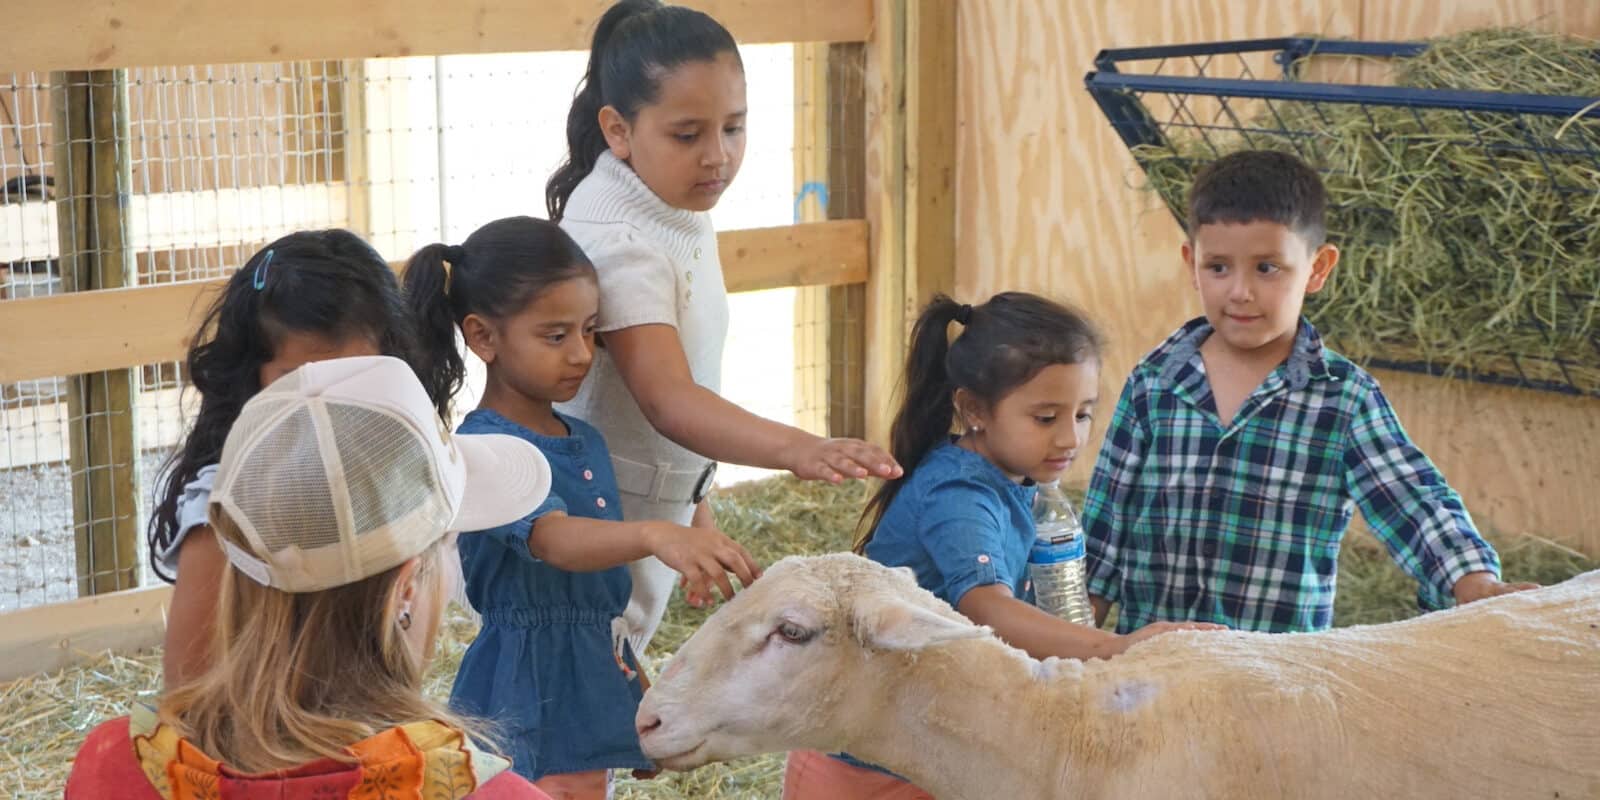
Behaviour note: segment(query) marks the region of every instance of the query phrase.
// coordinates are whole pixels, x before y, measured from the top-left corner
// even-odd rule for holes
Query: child
[[[1326,195],[1318,174],[1291,154],[1245,151],[1222,158],[1199,173],[1188,200],[1188,238],[1181,250],[1204,310],[1136,365],[1123,390],[1092,479],[1085,512],[1091,592],[1099,615],[1118,602],[1118,631],[1160,620],[1205,620],[1253,631],[1317,631],[1331,625],[1339,545],[1357,505],[1399,566],[1419,582],[1421,605],[1432,609],[1533,586],[1498,581],[1499,561],[1440,472],[1409,439],[1372,376],[1326,347],[1301,313],[1305,295],[1320,290],[1338,261],[1339,251],[1325,240]]]
[[[209,496],[223,442],[245,402],[261,388],[306,362],[347,356],[387,354],[411,360],[416,337],[395,276],[383,258],[361,238],[343,229],[290,233],[260,250],[233,275],[200,324],[187,358],[188,376],[200,396],[200,410],[182,445],[166,469],[147,534],[151,564],[157,576],[176,583],[167,615],[163,660],[164,684],[173,688],[203,670],[219,584],[226,564],[207,521]]]
[[[517,771],[557,798],[606,797],[610,768],[648,769],[650,764],[640,751],[633,721],[642,692],[635,655],[620,634],[631,583],[625,564],[651,554],[685,575],[696,592],[709,596],[712,583],[731,598],[730,571],[747,585],[760,571],[742,547],[711,527],[690,528],[657,521],[625,522],[605,439],[587,423],[554,411],[553,403],[572,399],[592,362],[599,292],[593,267],[573,240],[554,224],[524,216],[489,222],[457,246],[430,245],[413,256],[405,272],[406,290],[421,326],[434,393],[445,398],[460,385],[464,367],[455,339],[458,328],[467,346],[487,365],[482,403],[461,422],[460,433],[505,433],[533,443],[551,463],[554,479],[550,500],[520,521],[460,539],[468,599],[483,618],[483,628],[463,658],[451,695],[451,707],[496,721],[504,732]]]
[[[474,726],[423,695],[423,682],[450,589],[450,530],[491,525],[525,514],[544,499],[550,484],[549,469],[532,446],[508,436],[456,436],[440,431],[429,399],[410,367],[397,359],[379,356],[338,359],[302,366],[242,404],[216,470],[210,537],[225,555],[204,672],[162,696],[159,710],[137,705],[131,715],[106,722],[93,730],[74,761],[64,794],[70,800],[193,798],[279,798],[409,797],[436,800],[549,799],[508,769],[506,759],[474,749],[467,736]]]
[[[564,411],[595,424],[616,449],[612,458],[626,517],[714,527],[706,496],[718,461],[789,470],[802,478],[828,480],[899,475],[899,467],[881,449],[853,439],[825,439],[754,415],[718,396],[729,312],[715,234],[708,213],[738,172],[745,146],[745,77],[736,44],[724,27],[702,12],[648,0],[624,0],[609,8],[597,25],[587,72],[568,116],[569,158],[547,184],[547,210],[594,260],[600,283],[603,349],[597,354],[592,376]],[[663,615],[674,575],[656,560],[633,565],[634,591],[626,617],[634,650],[642,653]]]
[[[869,502],[862,519],[871,523],[856,550],[882,564],[912,568],[920,584],[965,615],[1036,658],[1107,658],[1143,639],[1170,630],[1202,626],[1151,625],[1125,637],[1066,622],[1033,606],[1026,562],[1036,535],[1032,510],[1037,483],[1057,481],[1088,437],[1098,393],[1100,339],[1088,321],[1062,306],[1028,293],[1002,293],[975,308],[938,295],[925,309],[914,327],[906,369],[905,396],[892,428],[892,451],[900,463],[916,465],[902,478],[886,482]],[[849,759],[839,760],[814,752],[790,753],[783,796],[788,800],[811,798],[927,798],[926,794],[896,777]],[[952,343],[947,337],[951,321],[963,327]]]

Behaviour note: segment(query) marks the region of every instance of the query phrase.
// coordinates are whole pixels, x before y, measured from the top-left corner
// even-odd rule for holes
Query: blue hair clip
[[[262,261],[255,269],[253,279],[253,286],[255,290],[260,290],[264,289],[269,270],[270,264],[274,255],[274,250],[268,249]]]

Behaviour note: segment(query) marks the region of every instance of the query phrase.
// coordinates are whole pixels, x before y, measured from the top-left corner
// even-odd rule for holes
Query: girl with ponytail
[[[725,28],[705,13],[652,0],[621,0],[607,10],[596,27],[588,67],[567,119],[569,157],[545,187],[548,212],[593,260],[599,287],[600,311],[596,327],[604,343],[580,392],[560,410],[594,424],[612,444],[612,460],[625,516],[710,528],[715,524],[705,499],[718,461],[787,470],[807,480],[898,476],[900,467],[879,448],[854,439],[826,439],[752,414],[720,396],[721,365],[729,311],[715,234],[709,214],[739,170],[745,147],[746,96],[744,71],[736,43]],[[654,558],[631,565],[634,589],[625,618],[633,650],[642,652],[662,619],[676,575]]]
[[[1032,508],[1037,483],[1056,482],[1088,440],[1098,396],[1101,340],[1093,325],[1072,310],[1032,294],[1007,291],[976,307],[937,295],[916,321],[906,367],[904,399],[891,428],[891,452],[901,464],[914,465],[903,477],[885,482],[862,514],[865,532],[855,550],[883,564],[912,568],[920,584],[974,621],[1036,658],[1109,658],[1144,638],[1171,630],[1211,626],[1155,624],[1123,636],[1066,622],[1034,607],[1026,575],[1028,554],[1035,538]],[[923,800],[930,796],[895,776],[842,754],[833,757],[810,751],[790,753],[784,792],[785,800],[876,798]],[[952,341],[951,323],[959,326]]]
[[[308,362],[351,356],[392,355],[417,367],[413,324],[392,269],[372,246],[348,230],[334,229],[289,233],[258,251],[232,275],[196,329],[184,368],[199,399],[199,411],[181,443],[162,470],[146,535],[151,566],[158,578],[176,584],[166,612],[162,678],[168,690],[177,688],[207,671],[222,577],[228,565],[210,524],[209,498],[224,441],[245,402],[279,377]]]
[[[606,798],[611,768],[650,769],[638,743],[633,721],[644,689],[637,658],[624,633],[622,615],[631,593],[629,562],[652,555],[684,575],[697,596],[733,595],[731,572],[747,585],[761,572],[746,550],[714,528],[691,528],[654,520],[625,520],[605,439],[592,426],[554,410],[552,404],[571,399],[588,372],[595,352],[594,327],[599,301],[594,268],[575,242],[555,224],[525,216],[488,222],[459,245],[430,244],[411,258],[404,275],[405,292],[420,326],[425,384],[436,398],[441,420],[450,418],[449,397],[461,387],[464,366],[456,335],[486,364],[485,388],[478,408],[465,415],[459,434],[501,433],[524,439],[542,451],[553,473],[547,502],[519,521],[458,539],[467,598],[482,618],[481,630],[463,657],[450,696],[450,706],[461,714],[494,722],[515,771],[555,798]]]

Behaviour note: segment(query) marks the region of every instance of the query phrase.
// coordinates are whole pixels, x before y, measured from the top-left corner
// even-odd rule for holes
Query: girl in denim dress
[[[734,591],[728,572],[748,585],[760,571],[743,548],[715,529],[686,527],[659,521],[625,523],[607,445],[594,427],[551,408],[576,394],[593,361],[599,294],[593,266],[573,240],[552,222],[517,216],[488,223],[457,246],[429,245],[407,264],[404,287],[420,323],[433,396],[449,398],[461,387],[465,365],[456,345],[456,331],[488,369],[482,400],[457,429],[463,433],[504,433],[532,442],[546,457],[554,474],[550,498],[529,516],[511,524],[461,537],[460,550],[467,596],[484,625],[463,659],[449,701],[454,710],[493,721],[516,771],[556,798],[606,797],[611,768],[650,769],[639,747],[633,721],[643,689],[635,656],[625,639],[622,619],[632,588],[627,563],[652,554],[681,573],[692,591],[709,598],[715,585],[728,598]],[[448,399],[438,405],[442,420],[450,418]]]

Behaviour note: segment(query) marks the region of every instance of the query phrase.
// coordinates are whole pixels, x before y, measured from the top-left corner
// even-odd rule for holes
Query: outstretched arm
[[[712,460],[794,472],[800,478],[836,482],[846,478],[895,478],[902,472],[891,456],[878,447],[856,439],[828,439],[755,415],[695,382],[675,327],[663,324],[645,324],[604,333],[604,345],[647,419],[661,434],[680,445]]]
[[[1015,597],[1005,585],[991,584],[972,589],[962,597],[958,610],[976,623],[992,628],[1001,639],[1037,658],[1057,657],[1082,659],[1107,658],[1120,654],[1137,642],[1156,635],[1178,630],[1214,630],[1222,627],[1207,623],[1153,623],[1127,635],[1119,635],[1059,619]]]
[[[1374,533],[1400,567],[1420,583],[1419,599],[1424,607],[1441,608],[1450,600],[1463,603],[1536,586],[1532,584],[1506,584],[1500,581],[1500,564],[1496,552],[1479,534],[1459,497],[1428,457],[1412,442],[1379,388],[1374,384],[1361,399],[1348,431],[1345,452],[1346,486]]]

